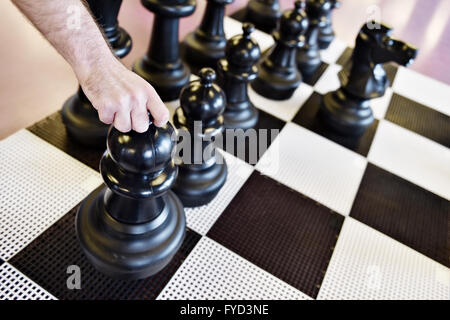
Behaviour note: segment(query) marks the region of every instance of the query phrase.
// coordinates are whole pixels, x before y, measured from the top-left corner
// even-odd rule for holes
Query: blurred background
[[[26,127],[60,109],[65,100],[77,90],[77,81],[70,67],[34,28],[9,0],[1,0],[0,5],[2,16],[0,23],[0,42],[2,46],[0,53],[0,140],[20,129]],[[376,4],[380,10],[381,21],[394,26],[394,35],[417,46],[420,50],[417,59],[410,68],[446,83],[450,85],[450,0],[340,0],[342,6],[334,12],[333,19],[334,29],[338,37],[352,46],[356,35],[361,26],[370,17],[375,17],[373,9]],[[130,34],[133,39],[133,48],[130,54],[123,60],[129,68],[133,61],[144,54],[148,47],[153,15],[140,4],[140,0],[124,0],[119,16],[119,22]],[[193,16],[183,19],[180,28],[180,38],[197,27],[202,17],[206,0],[198,0],[197,10]],[[236,0],[226,8],[228,15],[246,6],[247,0]],[[293,0],[281,0],[282,8],[293,7]]]

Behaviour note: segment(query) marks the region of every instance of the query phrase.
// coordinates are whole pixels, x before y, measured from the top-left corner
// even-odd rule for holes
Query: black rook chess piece
[[[63,121],[70,137],[82,144],[95,147],[104,147],[109,126],[103,123],[99,119],[98,114],[84,93],[80,86],[78,92],[67,100],[64,104],[61,112]],[[117,18],[122,0],[87,0],[89,6],[98,23],[103,30],[116,56],[120,58],[124,57],[130,52],[132,44],[131,39],[127,32],[118,26]]]
[[[101,159],[100,170],[106,186],[95,190],[82,202],[76,217],[76,231],[81,246],[88,260],[101,272],[111,277],[128,280],[145,278],[158,272],[167,265],[180,247],[184,238],[186,225],[184,209],[180,200],[170,189],[176,180],[177,168],[172,158],[175,146],[174,129],[169,123],[161,129],[151,124],[145,133],[130,132],[122,133],[111,126],[107,139],[107,150]]]
[[[320,110],[320,114],[326,124],[340,133],[346,135],[358,135],[363,133],[367,127],[371,125],[374,119],[370,104],[370,99],[383,96],[389,82],[382,64],[392,61],[405,66],[409,65],[415,58],[417,54],[417,49],[406,43],[391,37],[392,29],[388,26],[373,21],[364,25],[358,34],[352,56],[339,74],[341,86],[338,90],[327,93],[323,98]],[[375,28],[370,26],[380,26]]]
[[[149,10],[155,13],[154,18],[151,40],[147,54],[142,58],[135,62],[133,69],[136,73],[148,81],[155,89],[161,97],[163,101],[170,101],[178,99],[181,89],[189,82],[190,74],[190,70],[180,59],[178,38],[179,32],[179,19],[190,15],[194,12],[196,5],[196,0],[141,0],[142,4]]]
[[[214,84],[215,72],[210,68],[205,68],[200,71],[200,79],[193,81],[181,91],[180,106],[176,111],[174,117],[174,124],[178,128],[180,137],[188,143],[180,143],[184,148],[179,152],[182,159],[179,169],[179,174],[175,185],[173,189],[186,207],[200,206],[208,203],[215,197],[226,181],[227,175],[227,166],[223,158],[217,161],[214,144],[216,138],[221,137],[223,130],[223,120],[222,113],[225,107],[225,95],[218,85]]]
[[[257,77],[258,71],[256,64],[261,56],[261,51],[256,41],[250,36],[254,29],[254,25],[249,23],[243,23],[243,34],[235,36],[228,40],[226,48],[226,59],[220,59],[218,66],[218,83],[224,91],[226,98],[226,106],[224,114],[224,124],[225,128],[234,129],[240,128],[244,130],[254,127],[258,121],[258,110],[254,107],[249,98],[247,89],[248,83],[252,81]]]
[[[298,49],[297,56],[297,65],[302,75],[307,76],[311,75],[320,65],[322,61],[321,60],[319,44],[319,39],[318,41],[320,27],[325,25],[327,13],[332,10],[332,2],[328,0],[306,0],[306,13],[309,23],[308,28],[305,34],[306,42],[304,46]]]
[[[300,84],[302,80],[301,75],[297,68],[296,61],[296,57],[297,49],[304,45],[304,34],[308,26],[308,21],[304,9],[306,4],[302,1],[295,1],[295,9],[285,11],[280,20],[278,31],[273,32],[273,37],[275,41],[275,45],[271,50],[270,54],[263,60],[259,67],[259,75],[251,84],[252,88],[261,95],[274,100],[282,100],[289,99]]]
[[[183,51],[184,59],[188,64],[193,72],[196,73],[203,67],[209,67],[215,69],[219,60],[225,56],[225,50],[226,40],[223,27],[225,10],[225,5],[230,4],[235,0],[208,0],[206,8],[199,28],[185,37],[183,44]]]
[[[327,49],[333,40],[335,36],[332,26],[332,9],[335,9],[340,7],[340,3],[336,0],[330,0],[331,4],[331,8],[327,13],[325,23],[320,27],[319,40],[319,45],[320,49]]]
[[[266,33],[270,33],[276,29],[279,18],[280,20],[281,14],[280,5],[278,0],[249,0],[246,10],[246,20],[254,24],[257,28],[266,32]]]

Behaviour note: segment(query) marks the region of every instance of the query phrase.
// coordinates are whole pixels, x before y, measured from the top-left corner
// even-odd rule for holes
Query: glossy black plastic
[[[77,93],[69,98],[64,104],[62,108],[62,118],[64,123],[71,138],[83,145],[100,148],[104,148],[107,134],[109,126],[103,123],[99,120],[97,112],[85,95],[80,86]],[[87,0],[90,8],[106,36],[117,57],[121,58],[127,55],[130,51],[132,46],[132,42],[130,37],[127,32],[118,26],[117,18],[122,0]]]
[[[208,67],[216,69],[218,61],[225,56],[226,39],[223,27],[225,10],[225,6],[232,3],[235,0],[208,0],[204,14],[199,28],[187,35],[183,42],[183,58],[188,64],[193,72],[196,73],[203,67]]]
[[[141,2],[146,8],[154,13],[153,25],[151,39],[148,51],[146,55],[134,63],[133,70],[151,84],[159,94],[163,101],[172,101],[178,99],[181,90],[189,81],[190,75],[190,71],[188,67],[180,58],[178,38],[179,36],[179,19],[190,15],[194,12],[196,5],[196,0],[173,0],[169,1],[157,0],[142,0]]]
[[[206,67],[200,71],[200,79],[193,81],[182,90],[180,101],[181,106],[176,111],[174,117],[174,123],[183,139],[189,139],[189,147],[180,143],[185,149],[179,152],[183,159],[179,167],[179,174],[173,190],[178,196],[186,207],[194,207],[207,204],[214,198],[225,183],[227,176],[227,166],[225,160],[217,161],[214,142],[217,137],[221,137],[223,130],[223,119],[222,115],[226,102],[225,95],[218,85],[214,83],[216,75],[212,69]]]
[[[257,28],[266,32],[267,33],[272,33],[277,27],[278,20],[280,19],[281,15],[280,5],[278,0],[250,0],[247,5],[246,10],[246,21],[253,23]]]
[[[335,34],[332,25],[332,11],[334,10],[329,10],[327,14],[325,19],[325,23],[320,27],[319,38],[319,46],[321,50],[327,49],[335,37]],[[336,0],[328,0],[330,1],[332,5],[332,9],[335,9],[340,7],[340,3]]]
[[[130,280],[144,278],[155,274],[167,265],[180,247],[185,234],[186,222],[182,203],[170,189],[176,181],[177,169],[172,158],[175,146],[175,136],[173,127],[169,124],[162,128],[158,128],[151,123],[146,133],[138,133],[134,131],[123,133],[111,127],[107,139],[107,150],[101,159],[100,170],[106,186],[91,193],[82,203],[76,217],[77,235],[85,255],[98,270],[114,278]]]
[[[300,84],[302,80],[302,78],[296,64],[296,57],[297,49],[303,46],[305,41],[304,34],[308,26],[308,21],[304,9],[305,3],[301,1],[295,1],[295,9],[285,11],[280,20],[280,24],[278,30],[273,33],[275,44],[268,55],[259,66],[259,76],[250,84],[257,93],[270,99],[279,100],[289,99]]]
[[[409,65],[415,58],[417,54],[417,49],[409,44],[391,37],[392,29],[384,24],[373,21],[364,25],[358,34],[352,56],[339,74],[341,82],[341,88],[336,91],[327,93],[323,99],[320,110],[320,114],[325,122],[337,131],[343,134],[358,135],[363,133],[368,126],[375,120],[370,106],[370,100],[383,96],[389,83],[383,64],[389,62],[395,62],[404,66]]]

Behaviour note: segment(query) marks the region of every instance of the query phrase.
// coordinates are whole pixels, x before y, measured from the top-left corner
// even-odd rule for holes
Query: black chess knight
[[[154,13],[154,19],[151,40],[147,54],[142,58],[135,62],[133,69],[135,72],[149,82],[155,89],[163,101],[172,101],[178,99],[181,90],[189,81],[190,75],[190,71],[180,58],[178,38],[179,32],[179,19],[190,15],[194,12],[196,5],[196,0],[140,0],[146,8]]]
[[[180,200],[170,189],[176,180],[177,168],[172,158],[175,146],[174,130],[170,123],[160,129],[151,123],[148,130],[142,134],[132,131],[123,134],[111,126],[107,138],[107,150],[101,159],[100,170],[106,186],[93,191],[81,204],[76,217],[76,231],[81,246],[88,260],[101,272],[111,277],[128,280],[145,278],[158,272],[167,265],[180,247],[184,238],[186,225],[184,209]]]
[[[364,132],[366,128],[372,124],[374,118],[370,104],[371,99],[383,96],[389,84],[383,64],[392,61],[404,66],[409,65],[415,58],[417,54],[417,49],[406,43],[391,37],[392,29],[386,25],[372,21],[364,25],[358,34],[352,56],[339,74],[342,87],[337,90],[326,94],[323,98],[320,110],[320,114],[326,124],[342,134],[358,135]]]
[[[173,189],[186,207],[193,207],[207,204],[215,197],[226,181],[227,175],[227,166],[224,159],[217,160],[214,143],[217,137],[221,137],[223,130],[223,113],[226,101],[225,95],[218,85],[214,83],[216,75],[213,69],[205,68],[200,71],[200,79],[193,81],[183,89],[180,98],[180,106],[176,111],[174,117],[174,124],[178,128],[181,139],[189,139],[189,144],[178,144],[186,146],[182,151],[182,162],[179,166],[179,174],[175,185]]]
[[[225,10],[225,6],[232,3],[235,0],[208,0],[206,8],[199,28],[185,37],[183,44],[183,57],[190,67],[193,72],[196,73],[203,67],[209,67],[215,69],[219,60],[224,57],[226,41],[225,35],[223,27]]]
[[[240,128],[244,130],[254,127],[258,121],[258,111],[251,102],[248,95],[248,83],[254,80],[257,76],[258,70],[256,65],[261,55],[260,49],[256,41],[251,38],[251,34],[254,30],[253,24],[247,23],[243,23],[243,34],[235,36],[228,40],[226,48],[226,58],[219,61],[218,68],[218,83],[224,91],[226,98],[226,106],[224,114],[224,126],[228,129],[236,129]]]
[[[246,20],[254,24],[257,28],[266,32],[266,33],[270,33],[276,29],[279,18],[280,20],[281,14],[280,5],[278,0],[250,0],[247,5],[246,10]]]
[[[322,62],[321,60],[319,44],[319,32],[321,27],[325,26],[327,14],[333,9],[333,1],[327,0],[306,0],[306,9],[305,9],[309,24],[305,36],[306,41],[304,46],[297,51],[297,65],[303,77],[309,76],[316,71]]]
[[[296,64],[296,57],[297,49],[305,44],[304,34],[308,26],[308,21],[304,9],[306,4],[302,1],[296,1],[294,9],[285,11],[281,17],[278,30],[272,33],[275,41],[275,45],[271,50],[267,57],[259,64],[259,75],[251,84],[252,88],[259,94],[268,98],[276,100],[282,100],[289,99],[297,88],[302,83],[302,78]]]
[[[335,36],[332,26],[332,14],[333,10],[329,10],[327,13],[325,20],[325,23],[321,25],[319,35],[319,47],[323,50],[328,48],[330,44],[333,40]],[[332,8],[330,9],[335,9],[340,7],[340,3],[336,0],[328,0],[331,2]]]
[[[96,147],[104,147],[109,126],[100,121],[98,114],[84,93],[80,86],[78,92],[67,100],[63,106],[61,113],[63,121],[71,138],[84,145]],[[89,6],[94,16],[104,32],[116,56],[122,58],[130,52],[132,44],[131,38],[126,31],[118,26],[117,18],[122,0],[87,0]]]

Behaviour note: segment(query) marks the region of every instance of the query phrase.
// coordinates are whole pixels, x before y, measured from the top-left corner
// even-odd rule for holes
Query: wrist
[[[72,65],[72,67],[81,85],[85,83],[93,76],[102,78],[101,74],[112,70],[116,68],[121,64],[111,51],[108,48],[107,52],[97,52],[95,57],[91,55],[90,59],[80,59]]]

